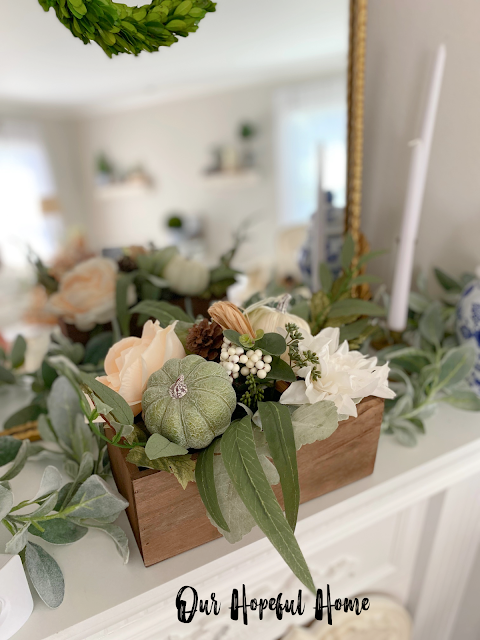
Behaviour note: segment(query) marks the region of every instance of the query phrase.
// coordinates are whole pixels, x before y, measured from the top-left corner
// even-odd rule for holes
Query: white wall
[[[416,255],[417,267],[431,271],[433,266],[440,266],[453,274],[472,268],[480,263],[480,56],[480,3],[476,0],[370,0],[367,43],[363,228],[373,248],[391,248],[391,255],[372,263],[371,269],[391,282],[395,239],[399,230],[409,164],[408,141],[418,135],[425,96],[426,82],[429,77],[434,53],[439,43],[446,42],[448,56],[432,152]],[[480,614],[475,598],[480,590],[480,556],[479,552],[455,631],[455,637],[462,640],[478,640],[480,629]]]
[[[433,145],[416,256],[417,266],[431,271],[432,266],[440,266],[453,274],[480,264],[480,73],[480,39],[478,27],[480,20],[480,3],[476,0],[369,0],[366,77],[365,155],[364,168],[363,228],[373,247],[393,249],[399,229],[406,185],[410,153],[407,142],[418,136],[427,85],[436,48],[441,41],[446,43],[448,56]],[[393,262],[393,250],[391,255],[372,264],[372,270],[391,281]]]
[[[88,228],[91,242],[94,247],[124,245],[133,243],[144,244],[151,240],[160,245],[168,241],[164,228],[164,217],[173,211],[204,217],[207,229],[208,253],[212,260],[230,246],[232,230],[247,216],[256,213],[259,221],[255,228],[255,235],[260,235],[263,241],[246,250],[251,257],[262,243],[269,252],[272,239],[268,231],[275,219],[275,198],[272,167],[272,88],[261,86],[216,94],[88,119],[80,124],[84,158],[84,167],[87,184],[92,187],[94,158],[102,150],[117,164],[126,168],[140,161],[155,183],[151,193],[105,201],[93,200]],[[217,145],[234,143],[238,124],[245,119],[255,122],[260,130],[258,145],[260,152],[260,178],[257,185],[214,186],[205,181],[202,172],[211,162],[210,150]]]
[[[82,146],[86,191],[92,192],[94,159],[101,150],[120,166],[126,168],[140,161],[155,180],[155,187],[150,194],[99,202],[92,198],[88,227],[91,244],[96,247],[121,245],[153,241],[161,245],[168,241],[163,228],[165,214],[176,211],[204,217],[207,229],[207,252],[209,260],[213,262],[230,246],[232,233],[244,218],[253,214],[258,219],[251,232],[252,241],[243,247],[239,260],[242,265],[251,264],[263,257],[272,261],[278,216],[275,181],[274,98],[276,90],[286,84],[273,82],[233,90],[106,115],[93,116],[79,123],[79,137]],[[235,142],[238,125],[243,121],[251,121],[259,127],[259,134],[256,145],[259,157],[259,181],[255,184],[243,184],[223,187],[210,185],[201,174],[211,161],[211,149],[217,146]],[[306,83],[319,78],[310,77],[300,79]]]

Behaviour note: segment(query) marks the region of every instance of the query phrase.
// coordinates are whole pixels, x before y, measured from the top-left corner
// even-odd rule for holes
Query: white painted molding
[[[474,560],[480,538],[480,474],[461,482],[449,489],[445,495],[428,568],[424,579],[415,617],[413,640],[448,640],[457,638],[453,627]]]

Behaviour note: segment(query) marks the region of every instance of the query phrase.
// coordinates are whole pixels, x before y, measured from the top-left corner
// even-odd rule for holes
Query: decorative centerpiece
[[[61,569],[52,557],[29,538],[36,535],[49,544],[70,544],[82,538],[90,528],[102,530],[112,538],[125,561],[129,558],[125,533],[112,522],[125,507],[147,566],[219,537],[236,543],[257,524],[301,581],[312,591],[315,585],[294,534],[300,503],[366,476],[373,471],[385,399],[395,396],[388,384],[389,367],[353,349],[341,338],[342,318],[353,324],[378,312],[377,305],[354,299],[348,284],[361,275],[350,265],[354,246],[348,241],[343,254],[344,272],[338,285],[331,279],[324,297],[323,321],[314,313],[307,319],[295,314],[288,295],[261,301],[244,311],[227,301],[217,301],[208,310],[208,317],[192,317],[179,307],[162,300],[148,301],[148,309],[127,306],[127,293],[132,281],[124,280],[116,292],[116,315],[108,342],[101,331],[84,346],[57,333],[40,368],[33,376],[34,401],[11,420],[36,420],[42,441],[33,443],[0,437],[0,464],[12,463],[0,479],[0,517],[12,536],[7,552],[25,554],[35,588],[50,607],[62,604],[64,585]],[[47,466],[39,491],[32,499],[16,504],[9,482],[21,471],[28,457],[46,448],[64,458],[64,470],[72,480],[64,485],[57,470]],[[19,377],[26,342],[19,338],[2,366],[11,384]],[[104,484],[111,466],[121,497]],[[134,317],[145,316],[140,336],[130,333]],[[364,324],[350,333],[358,341],[365,330]]]
[[[141,338],[125,338],[111,348],[104,365],[108,375],[95,380],[85,374],[69,374],[74,384],[80,384],[92,402],[92,409],[84,413],[92,429],[102,435],[94,420],[99,416],[104,424],[114,477],[121,493],[129,500],[128,514],[147,566],[224,534],[231,542],[239,540],[257,523],[304,585],[313,588],[311,576],[293,535],[299,507],[301,486],[296,451],[332,436],[341,421],[356,418],[362,425],[350,425],[350,435],[374,430],[365,464],[357,459],[352,466],[355,479],[372,472],[381,418],[381,401],[366,401],[362,419],[358,418],[357,406],[366,396],[394,397],[388,386],[388,365],[378,366],[375,360],[339,344],[339,328],[328,328],[313,337],[305,327],[301,333],[294,314],[287,315],[285,326],[267,334],[259,325],[254,329],[248,315],[229,302],[216,302],[209,310],[212,320],[201,319],[187,328],[177,321],[162,330],[159,322],[147,321]],[[351,481],[348,457],[336,458],[345,475],[337,486]],[[325,476],[313,492],[316,496],[327,490],[333,478]],[[282,500],[278,502],[271,486],[280,483]],[[361,443],[357,443],[356,456],[362,451]],[[348,432],[343,435],[348,450]],[[185,536],[185,521],[191,523]],[[306,478],[310,498],[313,491]],[[261,315],[256,313],[257,323],[261,323]]]

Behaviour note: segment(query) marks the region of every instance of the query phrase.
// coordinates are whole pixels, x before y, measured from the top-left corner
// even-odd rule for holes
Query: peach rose
[[[134,415],[138,415],[142,410],[141,399],[150,375],[161,368],[171,358],[182,358],[186,356],[183,346],[175,332],[175,323],[162,330],[158,321],[148,320],[144,326],[141,338],[135,337],[124,338],[111,347],[106,357],[104,365],[106,375],[96,379],[121,395],[131,407]]]
[[[69,324],[74,324],[80,331],[89,331],[97,324],[103,324],[111,321],[116,315],[116,286],[118,266],[112,259],[96,257],[80,263],[62,277],[58,292],[50,297],[48,307],[55,315],[60,316]]]

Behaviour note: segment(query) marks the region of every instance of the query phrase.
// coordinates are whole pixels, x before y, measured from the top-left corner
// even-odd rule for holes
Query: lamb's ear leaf
[[[265,534],[297,577],[312,593],[316,592],[314,583],[306,562],[290,526],[285,518],[282,510],[265,475],[256,451],[251,420],[247,415],[242,420],[232,423],[223,435],[221,442],[221,452],[227,472],[235,488],[245,505],[260,528]]]
[[[108,387],[95,379],[95,377],[84,372],[80,372],[80,376],[82,381],[100,400],[111,408],[111,412],[117,422],[122,424],[133,425],[134,419],[133,413],[130,407],[124,399],[124,398]]]
[[[290,412],[287,406],[276,402],[260,402],[258,406],[263,431],[265,435],[273,461],[280,477],[286,517],[293,531],[295,530],[300,502],[300,491],[294,434]]]
[[[32,583],[40,597],[47,606],[53,609],[57,608],[63,603],[65,587],[63,575],[61,570],[56,562],[41,546],[28,542],[26,547],[25,558],[25,564]]]
[[[231,531],[223,515],[219,504],[216,490],[213,465],[215,448],[218,440],[214,440],[208,447],[200,452],[198,456],[195,471],[195,479],[200,496],[210,516],[219,527],[227,532]]]

